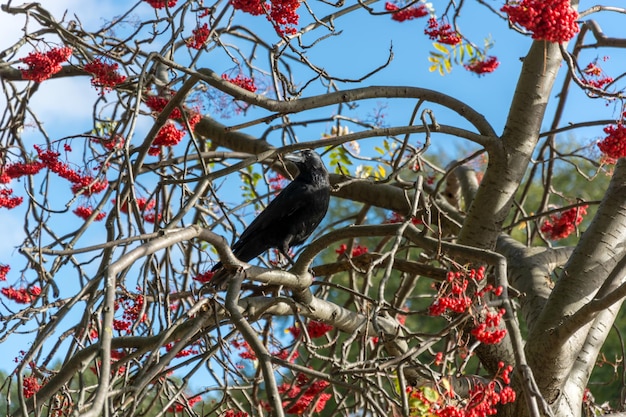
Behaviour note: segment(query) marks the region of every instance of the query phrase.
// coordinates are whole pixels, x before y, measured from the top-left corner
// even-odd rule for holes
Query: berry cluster
[[[485,269],[482,265],[478,270],[448,272],[446,280],[440,287],[436,299],[429,308],[429,315],[440,316],[449,311],[456,314],[468,313],[473,305],[477,304],[490,293],[497,297],[502,295],[503,288],[488,284],[468,296],[468,290],[470,282],[476,284],[485,279]],[[488,310],[485,303],[481,303],[485,312],[481,315],[473,314],[474,320],[474,327],[470,333],[479,341],[486,344],[498,344],[506,334],[506,329],[499,329],[504,311],[492,312]]]
[[[386,220],[386,223],[400,223],[406,221],[404,216],[401,214],[396,212],[392,212],[391,216]],[[420,219],[412,216],[410,220],[413,225],[416,225],[423,224],[423,221]]]
[[[111,350],[111,362],[112,366],[116,362],[126,357],[126,353],[121,348],[116,350]],[[119,365],[114,365],[114,368],[117,368],[117,375],[122,375],[126,372],[126,367]],[[98,359],[98,367],[94,366],[90,367],[90,369],[94,374],[98,375],[101,363]],[[114,375],[116,371],[112,371],[111,374]]]
[[[161,221],[162,217],[162,216],[159,212],[158,214],[154,212],[148,212],[150,213],[146,213],[143,217],[146,222],[151,223],[153,224]]]
[[[467,400],[459,402],[451,391],[447,391],[440,395],[436,390],[426,387],[408,389],[409,395],[412,401],[410,403],[416,406],[415,412],[410,415],[427,415],[435,417],[484,417],[497,414],[497,406],[514,402],[516,398],[516,392],[509,386],[510,380],[509,374],[512,370],[512,366],[505,366],[501,361],[499,370],[492,380],[487,382],[477,382],[470,390]]]
[[[93,208],[90,206],[79,206],[72,212],[77,216],[86,220],[87,219],[93,214]],[[95,216],[94,221],[99,221],[103,220],[106,216],[106,212],[100,212]]]
[[[41,288],[34,285],[27,289],[26,288],[14,289],[13,286],[7,287],[2,289],[1,292],[3,295],[19,304],[29,304],[37,297],[41,294]],[[9,265],[4,265],[0,264],[0,281],[6,281],[6,277],[11,268]]]
[[[21,61],[30,67],[26,69],[21,69],[22,78],[26,80],[32,80],[39,83],[50,78],[53,75],[59,72],[62,68],[61,64],[69,59],[72,53],[72,49],[68,47],[63,47],[59,48],[54,48],[45,53],[37,52],[32,52],[26,57],[21,59]]]
[[[207,271],[198,275],[192,278],[195,280],[203,284],[208,282],[213,278],[214,274],[215,273],[211,271]]]
[[[240,341],[236,339],[232,339],[230,343],[233,347],[238,349],[242,349],[244,350],[238,354],[243,359],[256,360],[257,358],[255,353],[247,341]]]
[[[111,91],[116,86],[122,83],[126,80],[126,76],[122,75],[117,72],[119,66],[116,62],[111,64],[104,62],[99,58],[98,58],[84,66],[85,70],[93,75],[91,82],[92,86],[102,88],[101,94],[103,94],[107,91]]]
[[[592,76],[597,77],[601,76],[603,72],[601,68],[597,65],[597,62],[590,62],[583,71],[586,74]]]
[[[452,28],[450,24],[442,21],[441,24],[433,17],[431,17],[428,22],[427,27],[424,31],[425,34],[429,36],[429,38],[443,44],[452,45],[456,45],[461,43],[462,39],[460,35]]]
[[[397,315],[396,313],[396,318],[397,322],[401,325],[405,325],[407,317],[407,315],[406,314],[402,314],[398,313]]]
[[[470,281],[478,282],[484,280],[485,267],[481,266],[478,270],[472,269],[467,274],[464,271],[448,272],[445,283],[440,286],[437,298],[434,303],[430,306],[429,311],[430,315],[437,316],[444,314],[449,310],[455,313],[462,313],[468,310],[474,301],[466,293]],[[485,294],[477,292],[475,296],[480,297]]]
[[[78,194],[81,193],[87,196],[100,193],[108,187],[108,180],[98,180],[89,175],[80,175],[79,173],[79,177],[74,180],[70,180],[73,182],[71,189],[74,194]]]
[[[608,84],[613,83],[613,78],[604,74],[603,70],[597,65],[597,62],[592,62],[587,65],[587,67],[582,71],[584,75],[584,81],[588,86],[594,87],[598,89],[602,89]]]
[[[39,171],[45,167],[44,163],[36,161],[30,161],[32,162],[22,163],[21,162],[15,163],[7,164],[2,171],[3,173],[2,179],[0,179],[0,183],[9,183],[12,179],[16,179],[25,176],[36,175]]]
[[[176,126],[175,122],[183,124],[183,114],[180,108],[174,108],[168,116],[168,120],[156,134],[151,146],[148,151],[149,155],[156,156],[162,153],[162,147],[166,146],[170,147],[178,144],[186,134],[186,129],[180,129]],[[145,103],[155,114],[160,114],[169,102],[167,98],[151,95],[146,99]],[[192,131],[201,118],[200,114],[194,111],[187,111],[187,121]]]
[[[487,285],[483,287],[484,288],[476,292],[476,296],[479,297],[483,297],[487,295],[487,294],[491,292],[494,296],[498,297],[502,295],[503,291],[503,290],[502,286],[499,286],[495,287],[491,284],[487,284]]]
[[[299,24],[299,16],[296,12],[300,5],[300,0],[274,0],[271,2],[270,13],[270,21],[274,24],[276,32],[281,36],[288,35],[293,35],[298,32],[294,26]]]
[[[11,268],[10,265],[4,265],[0,264],[0,281],[5,281],[6,279],[6,277]]]
[[[41,294],[41,287],[34,285],[28,288],[23,288],[16,289],[12,286],[4,288],[0,291],[4,296],[13,301],[19,304],[29,304]]]
[[[480,342],[486,344],[499,344],[506,335],[506,330],[497,328],[500,326],[501,320],[505,313],[505,309],[501,309],[496,312],[487,312],[484,322],[476,323],[476,327],[472,328],[471,334]]]
[[[496,376],[500,376],[503,382],[507,385],[511,383],[510,375],[513,369],[514,368],[510,365],[506,365],[501,360],[498,364],[498,371],[496,375]]]
[[[152,143],[153,147],[150,149],[155,149],[155,147],[174,146],[178,144],[186,134],[185,130],[178,129],[173,121],[168,120],[160,130],[156,134]],[[157,150],[157,155],[161,152],[160,148],[156,148]]]
[[[257,16],[265,13],[264,4],[259,0],[231,0],[230,3],[235,9]]]
[[[116,311],[121,305],[123,309],[122,319],[114,319],[113,328],[121,332],[123,331],[128,332],[135,322],[144,322],[148,319],[145,313],[141,314],[144,304],[144,297],[140,293],[133,296],[126,296],[115,302],[115,307]]]
[[[39,380],[36,376],[33,375],[23,378],[23,393],[25,398],[29,398],[36,394],[40,389],[42,385],[39,382]]]
[[[180,350],[175,356],[176,358],[187,357],[185,356],[195,355],[199,353],[198,349],[192,348],[194,347],[188,347],[190,348]],[[178,340],[173,342],[167,343],[164,347],[167,352],[170,352],[175,345],[178,341]]]
[[[296,12],[300,5],[300,0],[271,0],[271,4],[266,4],[264,0],[230,0],[231,5],[236,9],[254,15],[266,14],[267,18],[274,26],[277,33],[281,36],[295,34],[298,30],[293,26],[299,24],[299,16]]]
[[[0,190],[0,207],[11,209],[16,207],[20,205],[23,201],[23,197],[18,196],[16,197],[12,196],[13,190],[8,188]]]
[[[98,143],[106,149],[106,150],[111,151],[115,149],[122,149],[125,143],[125,138],[119,134],[115,134],[107,138],[92,138],[92,142]]]
[[[150,4],[153,8],[158,9],[165,8],[167,4],[167,7],[174,7],[176,4],[178,0],[143,0]]]
[[[199,49],[203,48],[207,41],[210,34],[210,31],[206,22],[202,26],[198,26],[196,29],[192,30],[192,36],[186,40],[186,45],[190,48],[199,50]]]
[[[272,352],[272,356],[282,360],[288,360],[288,358],[291,363],[294,363],[297,358],[299,357],[299,353],[297,350],[291,351],[288,349],[281,349],[281,350],[274,352]]]
[[[352,248],[351,258],[352,257],[357,257],[368,252],[368,248],[364,246],[360,245],[356,245],[356,246]],[[340,256],[344,255],[347,250],[347,245],[345,244],[341,244],[339,248],[334,251]]]
[[[51,171],[72,183],[71,191],[75,194],[81,193],[86,196],[90,196],[101,192],[108,187],[108,183],[107,179],[99,180],[87,174],[84,175],[70,168],[68,164],[59,161],[60,153],[50,150],[43,150],[40,146],[34,145],[36,151],[41,162]]]
[[[154,200],[148,200],[144,197],[140,197],[135,200],[137,208],[139,213],[143,213],[144,220],[150,223],[154,223],[156,219],[160,221],[161,215],[156,215],[155,208],[156,204]],[[128,214],[129,210],[128,201],[124,201],[120,206],[119,210],[123,213]],[[113,205],[117,204],[114,198],[112,201]]]
[[[465,69],[480,75],[493,72],[499,65],[497,58],[493,56],[489,56],[482,59],[472,59],[469,63],[464,65]]]
[[[307,334],[312,338],[317,338],[321,337],[334,328],[333,326],[319,321],[312,320],[307,323]],[[293,335],[293,337],[297,339],[300,336],[301,330],[297,325],[288,328],[287,331]]]
[[[433,316],[440,316],[446,313],[448,310],[455,313],[463,313],[469,309],[473,302],[471,298],[465,294],[468,287],[469,281],[465,279],[458,281],[453,273],[449,272],[447,280],[450,286],[446,289],[446,293],[442,293],[440,288],[440,295],[429,308],[429,314]]]
[[[421,3],[416,6],[412,6],[402,9],[395,4],[390,2],[385,2],[385,10],[392,12],[391,18],[396,21],[401,22],[418,18],[423,17],[429,14],[427,8]]]
[[[173,413],[183,413],[189,408],[193,407],[197,403],[202,400],[201,395],[197,395],[189,398],[185,398],[184,403],[177,401],[171,406],[167,410],[168,412]]]
[[[551,215],[549,220],[546,220],[540,228],[541,232],[547,235],[550,240],[557,240],[565,238],[569,236],[583,220],[583,216],[587,214],[587,205],[580,206],[571,208],[558,214]]]
[[[35,161],[12,163],[6,165],[0,169],[0,184],[6,184],[10,183],[12,179],[16,179],[25,176],[35,175],[44,168],[47,168],[73,183],[72,190],[75,193],[82,190],[87,185],[87,189],[82,192],[87,195],[101,191],[109,185],[106,181],[98,182],[94,182],[94,178],[90,176],[83,176],[71,169],[65,164],[58,161],[59,153],[47,150],[43,151],[40,147],[34,146],[39,155],[39,161]],[[13,208],[23,202],[23,197],[12,197],[12,190],[7,188],[0,191],[0,207]],[[71,151],[70,147],[66,145],[66,151]]]
[[[254,83],[254,79],[246,77],[241,74],[239,74],[234,78],[229,77],[227,74],[222,74],[222,79],[223,79],[244,89],[254,93],[258,89]]]
[[[331,384],[323,380],[310,383],[308,377],[303,374],[299,374],[296,378],[294,382],[290,384],[286,383],[281,384],[278,388],[280,394],[290,399],[283,401],[283,406],[285,413],[290,414],[302,415],[306,412],[314,412],[319,413],[323,411],[327,402],[333,395],[322,392]]]
[[[153,95],[149,95],[146,99],[145,104],[151,111],[157,115],[159,115],[163,110],[169,102],[169,99],[159,96]],[[175,107],[168,116],[168,118],[178,120],[182,119],[182,113],[179,107]],[[173,90],[170,94],[176,94]]]
[[[470,390],[469,394],[470,400],[461,416],[487,416],[497,414],[496,406],[500,404],[504,405],[515,401],[516,395],[514,390],[510,386],[500,387],[498,382],[493,381],[485,385],[483,384],[478,384]]]
[[[127,356],[126,352],[122,349],[119,349],[115,350],[111,350],[111,362],[112,364],[123,359]],[[126,367],[118,365],[117,366],[117,373],[118,375],[122,375],[125,373]]]
[[[276,192],[280,191],[286,185],[287,181],[285,177],[280,174],[276,174],[276,175],[269,177],[268,180],[271,191]]]
[[[626,156],[626,126],[621,122],[615,125],[608,126],[603,129],[607,136],[601,141],[598,144],[599,149],[610,158],[617,159]]]
[[[577,22],[578,14],[571,6],[569,0],[554,0],[550,1],[540,0],[523,0],[520,2],[515,2],[507,4],[501,8],[501,11],[508,14],[510,20],[513,24],[517,24],[532,32],[532,38],[536,40],[545,40],[551,42],[558,43],[567,42],[579,32],[579,28]]]

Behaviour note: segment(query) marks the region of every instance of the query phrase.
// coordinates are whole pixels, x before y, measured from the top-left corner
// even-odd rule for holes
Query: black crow
[[[232,245],[232,252],[240,260],[246,263],[271,248],[277,248],[283,255],[288,256],[289,248],[301,244],[309,237],[325,216],[328,208],[330,197],[330,185],[328,173],[319,155],[312,150],[304,150],[298,153],[286,155],[285,159],[294,162],[300,171],[297,177],[275,197],[244,231],[237,242]],[[209,286],[222,286],[227,274],[219,273],[209,282]],[[222,263],[218,262],[211,270],[215,272],[222,267]]]

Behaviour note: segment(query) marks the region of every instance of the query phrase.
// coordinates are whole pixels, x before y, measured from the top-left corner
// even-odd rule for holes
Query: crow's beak
[[[288,154],[284,155],[284,159],[295,163],[298,164],[304,162],[304,158],[302,154],[303,153],[291,153],[293,154]]]

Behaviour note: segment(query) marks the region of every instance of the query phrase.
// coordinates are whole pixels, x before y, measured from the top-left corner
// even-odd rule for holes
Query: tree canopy
[[[0,348],[20,353],[2,366],[2,406],[10,416],[216,416],[352,415],[437,417],[621,415],[625,412],[621,305],[626,293],[626,135],[621,52],[626,43],[617,30],[626,10],[616,5],[579,5],[577,0],[486,2],[360,1],[238,0],[140,0],[133,3],[85,2],[93,10],[37,3],[2,3],[2,17],[14,38],[3,40],[0,61],[3,108],[0,123],[0,218],[7,236],[0,252]],[[303,246],[285,255],[273,250],[249,263],[238,260],[229,247],[299,171],[285,155],[306,149],[319,152],[330,173],[331,199],[327,217]],[[228,275],[225,291],[209,285],[219,261]]]

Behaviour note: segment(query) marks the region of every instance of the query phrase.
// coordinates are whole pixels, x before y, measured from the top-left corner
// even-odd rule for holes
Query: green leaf
[[[329,154],[330,166],[334,167],[334,172],[340,174],[342,173],[340,166],[349,166],[353,164],[346,150],[342,147],[337,147],[332,150]]]
[[[439,398],[439,394],[438,393],[435,389],[428,387],[424,387],[420,389],[424,395],[425,398],[432,403],[432,402],[436,402]]]

